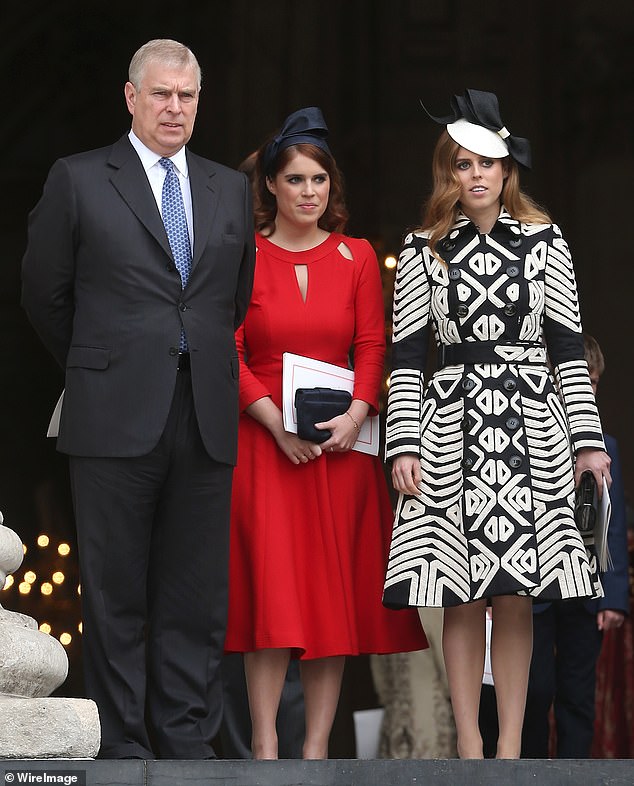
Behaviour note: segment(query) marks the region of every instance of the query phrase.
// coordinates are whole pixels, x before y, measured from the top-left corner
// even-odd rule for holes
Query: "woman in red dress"
[[[376,413],[384,363],[385,339],[383,298],[378,262],[368,241],[341,235],[347,219],[341,177],[326,142],[327,129],[319,108],[312,107],[290,114],[279,133],[258,152],[254,183],[258,251],[253,295],[246,319],[237,336],[240,365],[240,421],[238,465],[234,475],[227,652],[243,652],[252,724],[253,758],[277,758],[276,715],[290,657],[299,658],[307,714],[303,758],[326,758],[347,655],[417,650],[427,646],[416,609],[392,612],[382,607],[382,586],[393,516],[383,469],[378,457],[352,450],[365,417]],[[282,355],[285,351],[355,369],[353,399],[347,412],[319,425],[332,435],[319,445],[284,430],[282,411]]]

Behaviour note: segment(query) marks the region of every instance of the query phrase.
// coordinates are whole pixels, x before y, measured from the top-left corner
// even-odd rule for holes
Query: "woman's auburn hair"
[[[332,155],[316,145],[308,143],[300,143],[285,148],[278,154],[268,174],[263,171],[262,166],[263,153],[267,145],[263,145],[258,151],[256,165],[253,178],[254,206],[254,221],[256,231],[265,236],[269,236],[274,232],[277,203],[275,196],[267,188],[267,176],[271,181],[299,152],[317,162],[327,172],[330,182],[328,205],[318,222],[318,226],[325,231],[344,233],[349,216],[344,197],[343,177]]]
[[[457,155],[460,145],[452,139],[445,129],[441,135],[435,147],[432,163],[433,188],[431,195],[423,207],[422,226],[418,229],[429,233],[428,245],[435,257],[445,264],[436,249],[438,243],[447,235],[457,219],[461,185],[455,170]],[[522,223],[549,224],[553,221],[546,211],[521,190],[518,164],[509,156],[503,160],[507,170],[501,195],[501,202],[512,217]]]

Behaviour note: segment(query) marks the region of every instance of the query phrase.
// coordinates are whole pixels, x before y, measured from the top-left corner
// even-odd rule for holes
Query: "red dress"
[[[385,349],[383,296],[376,254],[368,242],[333,233],[322,243],[310,251],[294,252],[281,249],[259,234],[254,289],[246,320],[236,335],[240,357],[240,419],[238,460],[233,483],[229,607],[226,651],[246,652],[267,648],[291,648],[295,656],[303,658],[419,650],[428,646],[416,610],[390,611],[382,606],[382,589],[393,516],[382,465],[377,457],[354,451],[324,454],[306,464],[294,465],[278,447],[271,433],[243,410],[265,395],[281,408],[282,354],[287,351],[347,367],[349,350],[353,348],[355,375],[354,397],[367,402],[376,413]],[[307,298],[303,301],[293,266],[308,265]],[[353,255],[352,261],[338,250],[343,242]]]

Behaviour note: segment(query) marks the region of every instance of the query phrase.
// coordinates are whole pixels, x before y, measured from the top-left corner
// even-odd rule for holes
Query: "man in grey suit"
[[[252,289],[254,249],[250,188],[246,176],[193,154],[185,147],[193,130],[201,83],[200,69],[194,54],[180,43],[164,39],[147,42],[132,58],[125,94],[133,128],[112,146],[60,159],[52,166],[41,198],[29,217],[28,244],[23,261],[23,305],[42,341],[65,370],[65,392],[57,448],[68,455],[78,540],[82,590],[84,671],[87,694],[97,702],[102,726],[102,758],[214,758],[211,742],[219,727],[222,711],[218,669],[223,649],[227,598],[229,510],[232,472],[237,450],[238,364],[233,333],[244,317]]]

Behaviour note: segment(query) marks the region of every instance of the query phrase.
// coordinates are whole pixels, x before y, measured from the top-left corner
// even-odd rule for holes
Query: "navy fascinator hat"
[[[502,158],[509,155],[519,164],[527,169],[531,169],[531,153],[529,140],[511,134],[502,121],[497,97],[494,93],[471,89],[466,89],[464,95],[454,95],[450,102],[452,113],[445,117],[435,117],[423,106],[428,115],[436,122],[445,126],[450,137],[461,146],[475,154],[495,158]]]
[[[330,150],[326,142],[328,134],[328,129],[321,111],[318,107],[307,107],[295,111],[286,118],[280,130],[263,151],[262,160],[262,168],[265,175],[269,175],[279,153],[286,148],[293,145],[304,143],[313,144],[330,154]]]

